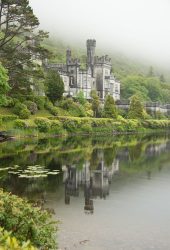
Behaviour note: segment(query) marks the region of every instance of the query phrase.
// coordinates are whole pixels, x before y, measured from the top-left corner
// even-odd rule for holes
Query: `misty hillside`
[[[109,53],[108,48],[106,53],[106,50],[100,50],[98,47],[96,50],[96,55],[100,56],[106,54],[107,52],[112,59],[112,68],[114,73],[116,77],[120,79],[120,80],[128,75],[142,75],[147,76],[151,66],[152,66],[153,67],[154,75],[159,77],[159,76],[163,74],[165,78],[166,82],[170,82],[170,72],[166,70],[152,64],[153,65],[151,65],[147,62],[141,62],[140,60],[134,59],[124,55],[119,52],[113,52]],[[52,52],[54,56],[51,60],[51,62],[65,62],[65,55],[67,47],[71,47],[73,57],[78,57],[80,60],[83,67],[85,67],[86,61],[86,48],[80,48],[77,44],[73,45],[66,44],[66,43],[60,40],[49,40],[49,39],[45,41],[43,45]]]

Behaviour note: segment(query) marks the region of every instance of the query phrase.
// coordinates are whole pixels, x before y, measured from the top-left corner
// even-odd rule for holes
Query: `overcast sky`
[[[148,58],[163,63],[170,62],[170,0],[87,0],[30,0],[30,3],[39,19],[41,24],[41,28],[49,30],[52,35],[64,40],[66,43],[73,40],[79,42],[81,46],[84,45],[87,38],[95,38],[97,41],[97,46],[102,47],[106,46],[109,50],[118,50],[124,53],[131,53],[138,56],[141,58]]]

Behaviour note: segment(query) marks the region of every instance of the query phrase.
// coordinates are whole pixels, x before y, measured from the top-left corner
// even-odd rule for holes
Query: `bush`
[[[37,126],[38,130],[41,132],[48,132],[50,128],[50,122],[47,118],[39,117],[38,119],[37,117],[34,121]]]
[[[94,114],[92,108],[92,104],[87,101],[84,105],[84,107],[86,114],[87,117],[93,117]]]
[[[9,97],[6,97],[6,103],[5,101],[4,105],[1,106],[5,107],[9,107],[8,108],[14,107],[15,104],[13,98]]]
[[[21,244],[16,238],[11,236],[11,233],[8,232],[3,230],[4,229],[0,228],[0,250],[38,250],[37,248],[33,247],[29,241],[25,242]]]
[[[66,98],[68,99],[65,99],[60,102],[59,103],[59,107],[60,107],[65,110],[67,110],[70,114],[71,115],[75,117],[86,117],[86,113],[84,107],[80,104],[75,102],[70,98]]]
[[[142,124],[145,128],[156,129],[166,129],[170,128],[170,121],[168,120],[146,120],[142,122]]]
[[[91,120],[87,118],[83,118],[69,117],[59,117],[56,119],[59,119],[61,123],[62,121],[63,127],[63,128],[67,130],[68,132],[72,133],[83,132],[88,133],[92,132]]]
[[[30,111],[27,109],[22,109],[19,114],[19,118],[22,119],[28,119],[30,116]]]
[[[28,119],[30,115],[30,112],[27,108],[27,106],[19,102],[16,102],[16,103],[13,110],[14,113],[20,117],[18,118],[24,119]]]
[[[29,101],[25,101],[24,103],[29,111],[32,113],[30,114],[34,114],[38,111],[37,104],[35,102]]]
[[[36,103],[39,110],[40,110],[44,109],[45,103],[45,97],[41,96],[35,96],[34,99],[35,104]]]
[[[4,192],[0,189],[0,226],[6,230],[11,232],[11,235],[17,238],[21,242],[30,240],[31,243],[38,248],[43,250],[48,249],[56,249],[56,245],[55,236],[56,227],[54,223],[52,223],[51,215],[48,212],[36,207],[32,207],[27,201],[9,193]]]
[[[52,115],[57,116],[58,114],[58,110],[50,101],[46,101],[45,106],[45,107]]]
[[[2,118],[2,122],[8,122],[13,121],[19,118],[17,117],[19,116],[13,115],[2,115],[1,118]]]
[[[61,132],[63,128],[62,123],[60,121],[56,120],[52,120],[50,121],[51,127],[51,131],[57,134]]]
[[[17,119],[14,124],[14,128],[20,129],[24,129],[28,128],[28,126],[26,122],[22,120],[18,119]]]

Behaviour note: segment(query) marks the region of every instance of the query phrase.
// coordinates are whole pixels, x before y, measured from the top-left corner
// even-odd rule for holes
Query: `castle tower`
[[[94,73],[94,60],[95,54],[96,40],[90,39],[86,41],[88,42],[86,44],[87,48],[87,69],[89,69],[90,67],[92,74],[93,77]]]
[[[71,50],[68,48],[67,47],[66,54],[66,65],[69,65],[71,62]]]

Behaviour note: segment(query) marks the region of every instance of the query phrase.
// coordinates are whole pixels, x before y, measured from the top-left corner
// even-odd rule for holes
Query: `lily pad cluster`
[[[50,175],[55,175],[59,174],[59,170],[54,170],[52,171],[48,169],[44,169],[46,168],[43,166],[37,165],[31,166],[27,166],[26,169],[18,169],[21,167],[17,165],[14,165],[13,169],[7,172],[10,174],[13,174],[18,175],[19,178],[44,178],[49,176]]]

